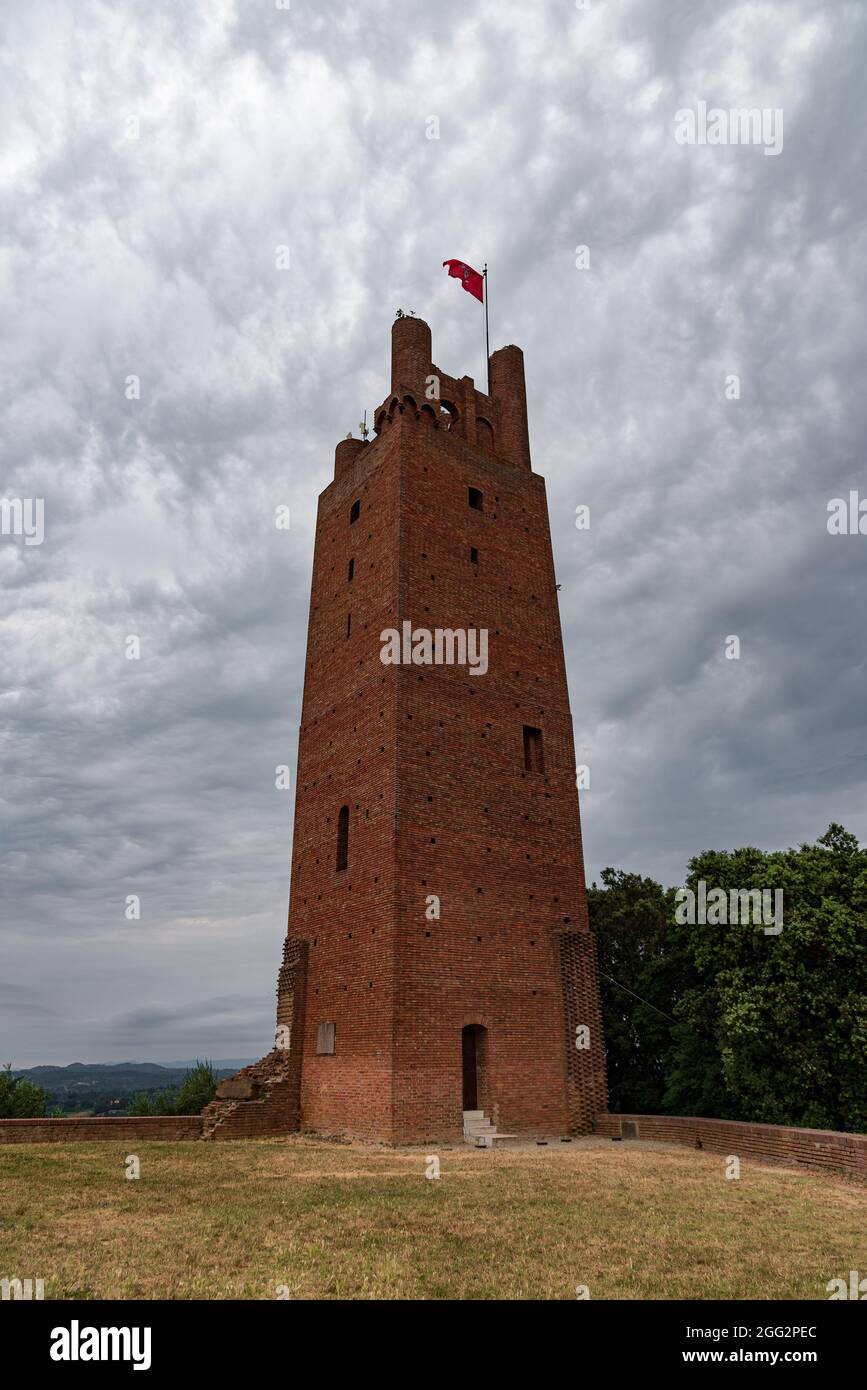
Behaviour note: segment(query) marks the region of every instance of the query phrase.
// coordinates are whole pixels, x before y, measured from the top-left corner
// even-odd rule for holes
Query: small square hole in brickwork
[[[335,1055],[335,1037],[336,1027],[334,1022],[320,1022],[317,1027],[316,1055]]]

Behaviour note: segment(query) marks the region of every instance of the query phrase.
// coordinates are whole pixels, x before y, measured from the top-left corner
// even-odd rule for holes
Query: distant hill
[[[121,1113],[134,1095],[141,1092],[151,1094],[178,1088],[194,1062],[163,1064],[131,1062],[100,1064],[71,1063],[65,1066],[43,1065],[25,1069],[13,1069],[13,1075],[25,1078],[42,1088],[48,1096],[49,1107],[68,1113],[113,1114]],[[219,1079],[231,1075],[249,1062],[240,1060],[222,1060],[212,1064]]]

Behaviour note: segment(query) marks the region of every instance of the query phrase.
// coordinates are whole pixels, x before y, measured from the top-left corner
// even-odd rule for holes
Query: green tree
[[[186,1072],[178,1090],[169,1089],[153,1094],[140,1092],[133,1096],[127,1108],[127,1115],[185,1115],[198,1114],[215,1097],[218,1081],[211,1062],[197,1060],[196,1065]]]
[[[154,1113],[158,1115],[173,1115],[178,1113],[176,1103],[177,1093],[174,1088],[170,1087],[155,1094],[153,1099]]]
[[[0,1068],[0,1118],[43,1118],[46,1112],[47,1096],[44,1090],[25,1078],[12,1076],[11,1062]]]
[[[688,959],[691,975],[673,1011],[685,1028],[674,1033],[667,1063],[666,1110],[808,1127],[867,1130],[867,853],[843,827],[833,823],[816,844],[767,854],[754,848],[700,854],[691,860],[688,884],[695,892],[700,879],[710,888],[783,890],[783,931],[771,936],[755,923],[673,925],[675,947]]]
[[[782,931],[767,935],[764,922],[679,922],[674,892],[638,875],[607,868],[588,893],[591,922],[598,940],[611,1109],[692,1115],[867,1132],[867,853],[844,827],[833,823],[816,844],[769,853],[750,847],[732,851],[706,851],[690,860],[687,884],[697,896],[699,882],[724,891],[728,909],[733,891],[783,891]]]
[[[132,1116],[148,1116],[157,1113],[150,1096],[145,1092],[139,1092],[134,1094],[130,1100],[126,1110],[127,1115]]]
[[[664,1064],[670,1038],[672,1008],[676,994],[676,974],[667,955],[671,893],[651,879],[608,867],[601,872],[601,888],[594,883],[588,891],[589,920],[597,938],[604,1025],[604,1034],[610,1109],[622,1112],[659,1113],[666,1084]]]
[[[181,1115],[197,1114],[214,1099],[218,1082],[212,1063],[208,1061],[201,1062],[197,1059],[195,1067],[189,1070],[183,1078],[176,1100],[175,1113]]]

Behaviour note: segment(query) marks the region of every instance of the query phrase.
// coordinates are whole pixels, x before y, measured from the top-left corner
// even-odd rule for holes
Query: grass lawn
[[[577,1285],[587,1285],[592,1299],[827,1298],[827,1280],[867,1269],[867,1189],[850,1181],[742,1162],[740,1179],[726,1180],[724,1157],[661,1145],[594,1140],[502,1152],[440,1147],[441,1179],[425,1179],[426,1151],[328,1143],[297,1135],[285,1140],[214,1143],[69,1144],[17,1145],[0,1148],[0,1277],[44,1278],[46,1298],[274,1299],[283,1285],[291,1298],[412,1299],[470,1298],[574,1299]],[[129,1151],[141,1158],[141,1179],[125,1178],[124,1158]]]

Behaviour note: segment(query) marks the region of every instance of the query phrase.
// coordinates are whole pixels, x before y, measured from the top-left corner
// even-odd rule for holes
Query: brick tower
[[[374,415],[374,441],[347,439],[337,445],[333,480],[319,498],[297,776],[291,902],[278,994],[278,1048],[224,1086],[207,1114],[210,1138],[302,1128],[400,1142],[461,1136],[464,1111],[483,1112],[502,1133],[585,1133],[606,1103],[596,952],[588,925],[572,731],[543,478],[531,471],[522,352],[511,345],[490,358],[490,396],[433,366],[429,326],[407,316],[393,324],[391,390]],[[389,629],[400,638],[399,659],[384,663]]]

